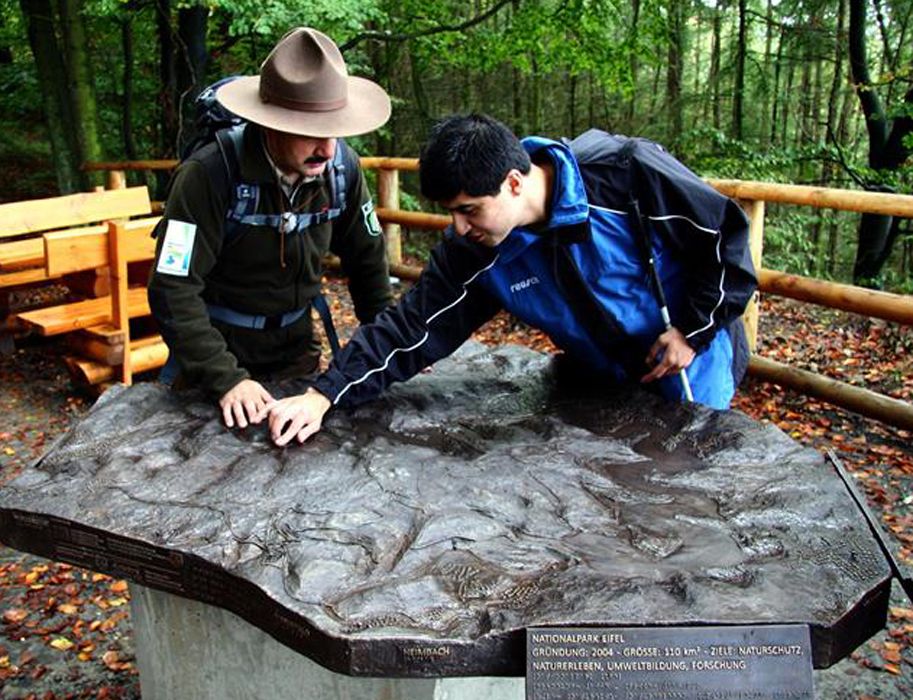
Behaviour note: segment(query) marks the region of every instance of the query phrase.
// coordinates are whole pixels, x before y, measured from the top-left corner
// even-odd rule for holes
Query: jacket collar
[[[550,217],[546,228],[552,229],[582,224],[588,219],[589,211],[584,183],[576,160],[568,147],[562,143],[534,136],[522,139],[521,144],[534,161],[542,161],[545,157],[549,158],[554,169],[554,179],[552,185],[552,197]]]

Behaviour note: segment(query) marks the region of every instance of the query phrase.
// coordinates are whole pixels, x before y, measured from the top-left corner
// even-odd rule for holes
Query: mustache
[[[329,159],[325,157],[315,155],[305,159],[304,163],[311,164],[318,164],[323,163],[328,161]]]

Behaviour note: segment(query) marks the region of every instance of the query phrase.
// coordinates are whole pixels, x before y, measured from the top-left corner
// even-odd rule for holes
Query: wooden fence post
[[[762,257],[765,204],[764,200],[738,200],[749,218],[749,244],[751,257],[756,274],[760,275]],[[743,315],[743,320],[750,352],[754,353],[757,348],[760,293],[756,291],[749,302]]]
[[[126,171],[122,170],[111,170],[107,173],[105,189],[111,190],[118,189],[123,189],[127,187],[126,176]]]
[[[110,221],[108,225],[107,235],[111,283],[112,325],[118,330],[123,332],[123,361],[120,368],[120,380],[126,385],[132,384],[132,361],[130,349],[129,311],[128,296],[128,270],[125,234],[123,221]]]
[[[377,180],[378,184],[378,204],[380,208],[398,210],[400,198],[399,191],[399,171],[395,169],[380,168],[378,172]],[[389,262],[393,265],[401,264],[402,260],[401,231],[399,224],[387,223],[383,225]]]

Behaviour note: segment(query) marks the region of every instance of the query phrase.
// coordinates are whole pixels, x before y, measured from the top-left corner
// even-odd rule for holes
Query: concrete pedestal
[[[143,700],[172,700],[179,698],[239,700],[522,700],[525,696],[525,678],[386,679],[350,677],[332,672],[279,643],[267,634],[226,610],[131,583],[131,607],[136,653]]]

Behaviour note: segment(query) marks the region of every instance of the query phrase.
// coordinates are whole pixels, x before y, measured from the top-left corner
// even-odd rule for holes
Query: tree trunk
[[[846,49],[846,29],[845,25],[846,5],[846,0],[838,0],[838,11],[835,46],[835,58],[833,78],[830,89],[825,127],[828,135],[831,139],[835,139],[839,128],[837,123],[839,112],[839,102],[843,84],[843,66]]]
[[[738,0],[738,30],[735,63],[735,69],[732,112],[732,131],[734,138],[740,141],[744,139],[743,124],[743,102],[745,86],[745,65],[747,49],[747,0]]]
[[[13,61],[13,51],[9,45],[4,44],[0,46],[0,65],[10,65]],[[6,17],[0,15],[0,32],[2,32],[4,36],[7,36],[7,22]]]
[[[660,81],[662,74],[660,67],[654,67],[653,72],[652,87],[650,91],[650,99],[646,114],[647,115],[653,115],[658,114],[657,100],[660,93]],[[650,126],[658,126],[658,124],[651,119]],[[650,134],[655,138],[660,138],[656,133]],[[642,118],[640,122],[644,122]]]
[[[768,142],[772,145],[779,144],[778,133],[780,114],[780,92],[779,87],[783,61],[784,46],[786,42],[786,29],[781,27],[778,43],[777,53],[775,62],[773,83],[771,92],[772,100],[770,131]]]
[[[666,83],[666,111],[670,129],[669,134],[669,141],[674,144],[680,139],[683,128],[682,103],[681,98],[684,47],[684,12],[682,0],[670,0],[668,10],[669,16]]]
[[[703,31],[704,9],[701,5],[695,7],[693,39],[691,43],[693,46],[693,80],[692,91],[695,96],[700,96],[701,90],[702,64],[702,39]]]
[[[529,97],[528,108],[528,117],[529,121],[528,134],[536,135],[540,133],[541,129],[541,79],[537,59],[534,54],[531,58],[531,73],[528,93]]]
[[[177,117],[179,121],[178,128],[179,134],[183,135],[192,124],[193,115],[193,101],[206,86],[206,73],[209,57],[206,43],[209,8],[203,5],[195,5],[178,9],[178,39],[176,63],[176,93],[178,97]],[[184,140],[179,137],[179,144]]]
[[[813,86],[811,104],[811,119],[809,125],[812,143],[825,143],[822,133],[821,107],[823,87],[822,66],[823,61],[816,56],[814,65]],[[825,269],[825,256],[822,247],[822,236],[823,224],[827,212],[819,209],[815,214],[815,222],[813,228],[814,256],[814,269],[816,277],[820,277]],[[814,173],[814,164],[809,164],[809,173]],[[820,179],[824,180],[823,173],[817,173]]]
[[[523,88],[522,77],[522,72],[516,67],[512,67],[513,78],[512,83],[512,105],[513,123],[519,127],[522,119],[523,106],[522,99]]]
[[[625,115],[628,124],[632,123],[636,115],[637,94],[639,93],[638,84],[639,60],[639,25],[641,4],[640,0],[631,0],[631,8],[632,12],[631,19],[630,36],[631,48],[629,62],[632,89],[629,98]],[[592,119],[590,123],[592,126]]]
[[[795,67],[794,63],[790,62],[787,68],[786,83],[782,108],[780,143],[785,146],[789,144],[789,122],[791,110],[791,101],[795,71]]]
[[[57,44],[54,23],[54,13],[49,0],[19,0],[26,24],[29,41],[35,62],[43,100],[51,151],[59,190],[63,195],[81,188],[77,157],[74,144],[70,141],[71,133],[65,126],[73,119],[67,97],[66,72],[64,68],[62,54]]]
[[[138,160],[136,145],[133,133],[133,98],[134,80],[133,19],[130,15],[126,15],[121,18],[121,41],[123,57],[123,92],[122,115],[122,132],[125,154],[128,160]]]
[[[425,134],[433,122],[432,111],[425,88],[425,84],[422,77],[426,73],[423,66],[420,65],[418,57],[413,50],[410,54],[410,73],[413,99],[413,103],[418,113],[421,123],[421,133]]]
[[[577,134],[577,110],[578,80],[576,75],[570,75],[567,80],[568,86],[568,128],[566,132],[568,136],[573,136]]]
[[[595,80],[591,71],[588,75],[588,92],[589,96],[588,103],[588,117],[587,124],[589,128],[595,125]]]
[[[721,40],[722,13],[723,7],[711,8],[712,16],[712,33],[711,60],[708,81],[712,91],[711,102],[713,125],[715,130],[719,131],[721,127],[720,92]]]
[[[793,145],[798,149],[811,142],[812,134],[810,125],[812,120],[812,69],[813,53],[811,48],[807,42],[801,52],[801,66],[799,79],[798,102],[798,112],[795,120],[796,124],[796,129],[793,135]],[[802,182],[807,182],[809,178],[809,162],[805,161],[798,166],[798,179]]]
[[[80,165],[87,161],[102,161],[102,152],[98,127],[97,109],[84,20],[82,11],[83,5],[82,0],[59,0],[60,32],[65,59],[65,67],[73,118],[70,126],[74,131]],[[90,186],[101,183],[101,173],[92,173],[86,178]]]
[[[160,81],[158,102],[160,109],[159,130],[159,151],[162,158],[175,158],[178,152],[178,134],[179,122],[177,106],[178,102],[174,35],[171,22],[171,0],[156,0],[156,25],[159,44],[159,73]]]
[[[758,105],[760,124],[759,142],[762,146],[770,144],[771,103],[776,100],[776,94],[768,83],[771,72],[774,23],[773,0],[767,0],[765,28],[765,48],[762,65],[762,72],[764,83],[762,95]]]
[[[839,108],[843,84],[843,65],[846,48],[846,29],[845,25],[846,7],[846,0],[838,0],[838,11],[834,49],[834,70],[828,98],[827,111],[824,127],[826,141],[838,144],[843,142],[840,136]],[[833,277],[836,267],[836,255],[839,227],[835,217],[831,217],[831,221],[827,228],[827,246],[824,257],[824,273]],[[827,159],[822,162],[821,178],[823,186],[833,186],[835,167],[832,160]]]
[[[848,42],[851,72],[857,95],[864,114],[869,139],[869,166],[876,171],[894,171],[911,155],[911,148],[904,143],[906,137],[913,132],[913,117],[905,115],[890,119],[885,110],[876,87],[872,85],[867,60],[866,35],[866,0],[849,0],[849,19]],[[880,287],[882,268],[900,231],[899,222],[887,216],[866,214],[861,218],[856,257],[853,273],[854,283],[866,286]],[[913,87],[904,96],[905,107],[913,114]]]

